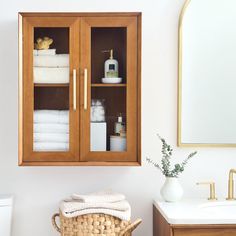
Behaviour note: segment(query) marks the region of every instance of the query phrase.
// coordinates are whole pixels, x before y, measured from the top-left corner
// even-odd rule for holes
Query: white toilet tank
[[[11,236],[11,228],[12,214],[13,200],[13,196],[11,195],[0,195],[0,236]]]

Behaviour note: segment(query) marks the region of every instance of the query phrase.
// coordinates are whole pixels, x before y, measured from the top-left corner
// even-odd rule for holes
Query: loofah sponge
[[[36,50],[37,49],[38,50],[49,49],[50,45],[53,43],[53,39],[52,39],[48,37],[44,37],[42,40],[42,38],[38,38],[34,46]]]

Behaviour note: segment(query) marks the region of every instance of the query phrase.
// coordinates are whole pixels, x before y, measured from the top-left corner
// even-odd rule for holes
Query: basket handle
[[[53,215],[52,218],[52,224],[53,226],[56,230],[57,231],[60,233],[61,233],[61,229],[59,227],[56,222],[56,217],[57,217],[61,216],[57,213]]]
[[[138,219],[126,227],[126,229],[124,229],[124,230],[120,232],[119,236],[123,236],[124,235],[128,232],[131,232],[137,228],[137,226],[143,221],[140,219]]]

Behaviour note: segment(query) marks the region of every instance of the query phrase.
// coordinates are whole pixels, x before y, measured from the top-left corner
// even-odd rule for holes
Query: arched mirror
[[[179,33],[179,79],[178,112],[178,145],[181,146],[236,146],[236,0],[188,0],[185,4],[180,18]]]

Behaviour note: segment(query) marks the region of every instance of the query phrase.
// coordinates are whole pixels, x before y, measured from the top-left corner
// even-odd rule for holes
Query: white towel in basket
[[[125,196],[122,194],[113,192],[113,191],[108,190],[106,191],[102,191],[94,193],[93,193],[86,195],[76,194],[76,193],[71,196],[73,198],[71,199],[77,200],[82,202],[91,203],[109,203],[116,202],[120,201],[125,200]]]
[[[81,210],[69,211],[65,211],[64,208],[60,208],[62,213],[64,216],[69,218],[76,217],[82,215],[88,214],[101,213],[111,215],[118,218],[122,220],[129,221],[131,217],[131,209],[129,206],[129,209],[125,211],[116,210],[112,209],[102,208],[90,208]]]
[[[75,201],[72,199],[66,199],[63,201],[61,201],[60,206],[61,211],[64,211],[65,213],[83,210],[88,209],[95,209],[100,208],[116,210],[121,211],[126,211],[130,209],[130,204],[125,200],[117,202],[111,203],[87,203]]]

